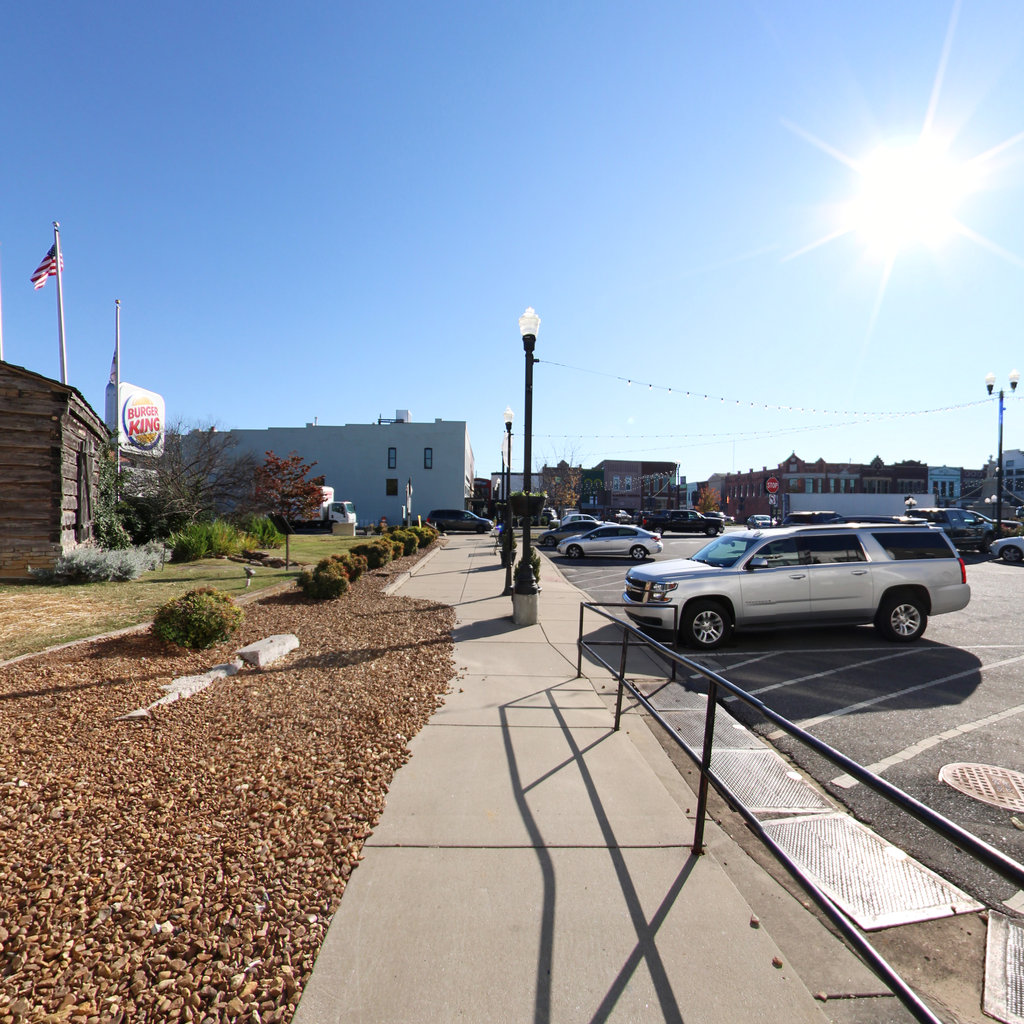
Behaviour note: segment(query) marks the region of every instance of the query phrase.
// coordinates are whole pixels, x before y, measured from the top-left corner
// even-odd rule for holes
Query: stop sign
[[[770,477],[767,481],[765,486],[769,494],[774,494],[778,492],[779,488],[779,480],[774,477]]]

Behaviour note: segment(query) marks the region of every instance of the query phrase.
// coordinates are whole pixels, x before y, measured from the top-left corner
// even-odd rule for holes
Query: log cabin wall
[[[76,389],[11,364],[0,362],[0,579],[28,578],[28,567],[52,568],[58,556],[91,538],[93,513],[98,489],[99,456],[108,436],[104,424]]]

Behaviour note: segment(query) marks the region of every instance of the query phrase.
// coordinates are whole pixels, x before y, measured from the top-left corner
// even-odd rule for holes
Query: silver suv
[[[924,634],[928,616],[961,610],[971,599],[964,563],[945,534],[932,526],[861,524],[855,523],[732,532],[717,537],[690,558],[654,562],[628,571],[623,598],[628,616],[641,625],[670,631],[677,624],[679,641],[697,649],[711,650],[729,639],[734,629],[872,623],[888,640],[910,642]]]

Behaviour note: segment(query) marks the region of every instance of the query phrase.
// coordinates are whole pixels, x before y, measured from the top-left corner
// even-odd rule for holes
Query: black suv
[[[925,520],[943,530],[958,550],[975,550],[985,554],[995,537],[995,527],[993,522],[974,512],[954,507],[944,508],[926,508],[914,507],[911,512],[911,517]]]
[[[491,531],[494,525],[492,521],[481,517],[467,510],[449,509],[439,509],[430,511],[425,522],[442,532],[463,531],[482,533]]]
[[[724,532],[725,526],[722,520],[705,516],[693,509],[678,509],[644,514],[641,525],[647,530],[664,533],[669,532],[700,533],[712,537]]]

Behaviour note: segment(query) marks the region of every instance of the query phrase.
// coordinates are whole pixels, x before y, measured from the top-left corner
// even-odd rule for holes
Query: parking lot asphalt
[[[909,645],[886,643],[870,626],[742,633],[723,649],[696,658],[786,717],[1017,860],[1024,861],[1024,812],[986,804],[939,780],[942,767],[965,762],[1024,772],[1024,639],[1018,610],[1024,600],[1024,568],[970,553],[964,556],[973,597],[966,610],[930,619],[924,639]],[[860,820],[991,907],[1024,909],[1024,896],[1002,879],[974,863],[871,792],[849,780],[827,760],[810,753],[739,706],[731,708],[736,716],[772,743]],[[629,559],[570,561],[555,555],[563,574],[596,601],[619,602]],[[693,554],[706,539],[669,537],[659,560]]]

